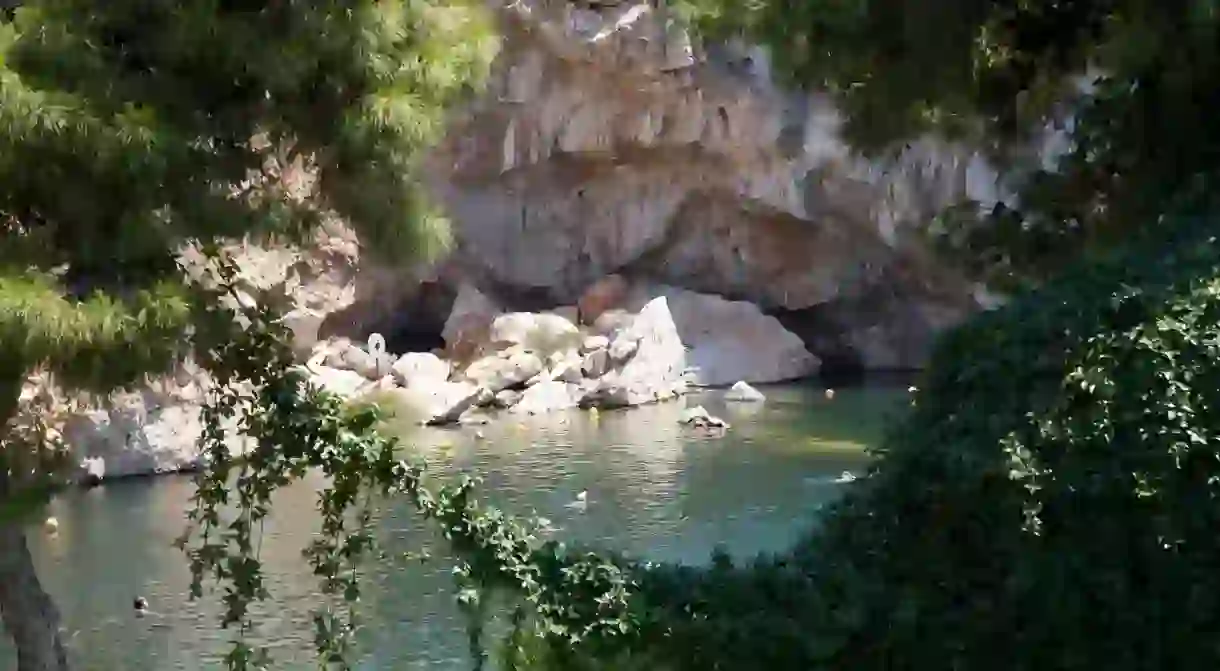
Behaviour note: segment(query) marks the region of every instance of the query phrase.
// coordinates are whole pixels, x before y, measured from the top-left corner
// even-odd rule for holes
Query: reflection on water
[[[766,388],[766,405],[725,404],[717,391],[689,397],[687,401],[596,415],[576,411],[533,418],[508,417],[481,429],[482,439],[471,429],[414,431],[410,442],[441,474],[476,473],[484,477],[483,495],[507,511],[549,517],[563,539],[617,548],[652,560],[703,562],[718,543],[738,556],[785,548],[823,503],[836,496],[843,471],[859,471],[866,461],[861,448],[879,439],[882,418],[905,403],[904,387],[888,386],[842,390],[830,401],[817,389],[805,387]],[[52,504],[50,513],[60,519],[59,533],[51,538],[35,527],[29,534],[42,579],[61,606],[77,670],[144,671],[216,669],[228,635],[219,629],[215,599],[189,603],[186,559],[170,544],[180,532],[193,485],[188,478],[164,477],[69,493]],[[362,613],[369,626],[363,633],[364,669],[468,669],[464,631],[452,599],[451,565],[443,556],[423,565],[371,566]],[[315,528],[316,478],[278,493],[274,519],[266,525],[261,552],[274,601],[259,609],[257,641],[271,647],[279,669],[313,668],[311,610],[319,603],[314,580],[299,553]],[[381,539],[391,553],[444,548],[404,502],[386,501],[376,518]],[[709,437],[677,424],[683,407],[698,403],[734,425],[724,437]],[[137,618],[131,605],[134,595],[147,596],[152,614]],[[15,667],[7,639],[0,642],[0,668]],[[588,492],[585,507],[569,506],[581,490]]]

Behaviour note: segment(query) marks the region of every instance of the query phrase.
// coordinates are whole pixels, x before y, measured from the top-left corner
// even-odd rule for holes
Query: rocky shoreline
[[[798,337],[753,305],[663,285],[634,283],[613,274],[591,286],[575,305],[539,312],[507,311],[470,284],[461,287],[443,329],[444,347],[425,352],[386,352],[382,334],[371,334],[361,342],[345,337],[320,338],[324,318],[303,329],[301,298],[318,294],[318,277],[291,292],[299,303],[284,319],[297,320],[294,332],[302,368],[314,384],[346,399],[380,403],[398,418],[429,426],[484,424],[497,414],[532,415],[579,408],[623,408],[677,399],[693,388],[736,386],[731,397],[749,401],[761,396],[743,383],[771,383],[810,377],[818,372],[819,362]],[[103,404],[69,413],[62,431],[79,465],[78,481],[92,483],[124,477],[194,470],[198,464],[199,413],[209,379],[188,360],[172,375],[152,381],[137,391],[115,394]],[[249,302],[283,291],[283,281],[268,283],[249,279]],[[255,269],[262,252],[244,258],[243,268]],[[236,439],[231,449],[240,454],[242,446]],[[320,292],[334,297],[344,292],[332,290]]]
[[[321,387],[351,399],[376,393],[423,424],[479,423],[493,409],[518,414],[537,414],[579,407],[620,408],[675,399],[693,387],[720,387],[739,382],[770,383],[807,377],[817,372],[819,362],[794,335],[753,306],[664,286],[631,286],[616,275],[593,286],[576,306],[542,313],[499,312],[474,287],[464,287],[446,326],[446,350],[410,353],[397,357],[342,339],[317,344],[305,367]]]

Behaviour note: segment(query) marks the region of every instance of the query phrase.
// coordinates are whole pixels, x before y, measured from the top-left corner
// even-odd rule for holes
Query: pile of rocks
[[[686,351],[664,297],[657,297],[628,319],[599,321],[593,328],[583,330],[560,314],[511,312],[493,317],[486,331],[489,336],[469,365],[455,365],[435,353],[409,353],[397,358],[375,353],[345,339],[321,344],[306,366],[319,385],[346,398],[358,398],[375,392],[422,423],[439,424],[479,420],[481,410],[503,409],[514,413],[537,414],[580,406],[623,407],[675,398],[687,389]]]
[[[588,289],[578,305],[541,313],[501,312],[492,300],[471,286],[462,287],[445,330],[446,349],[428,353],[407,353],[398,358],[344,339],[320,343],[306,365],[318,385],[350,399],[377,393],[423,424],[482,421],[484,410],[506,410],[513,413],[536,414],[577,407],[624,408],[676,398],[693,386],[723,386],[737,381],[772,382],[809,376],[817,371],[819,361],[805,350],[800,340],[754,306],[664,286],[633,285],[614,275]]]

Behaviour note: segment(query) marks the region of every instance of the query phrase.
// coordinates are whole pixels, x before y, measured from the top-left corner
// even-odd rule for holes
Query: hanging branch
[[[376,407],[349,408],[337,397],[315,387],[295,364],[287,331],[266,307],[243,308],[221,329],[199,329],[195,345],[215,383],[203,411],[200,443],[204,456],[186,532],[177,542],[190,558],[192,599],[202,597],[204,578],[211,578],[222,592],[225,609],[222,626],[237,628],[234,647],[225,661],[231,671],[250,671],[268,668],[269,654],[248,644],[245,637],[256,626],[249,609],[254,602],[270,599],[258,551],[262,525],[271,512],[273,493],[318,469],[329,483],[319,492],[321,531],[303,552],[319,581],[323,593],[346,604],[345,617],[325,607],[315,614],[315,643],[320,662],[351,670],[357,609],[361,594],[359,566],[370,557],[385,558],[372,531],[369,507],[374,498],[405,498],[426,518],[436,521],[458,559],[459,601],[469,618],[476,669],[482,667],[485,657],[479,636],[488,592],[501,591],[517,597],[540,623],[547,637],[572,643],[625,635],[635,628],[627,603],[634,589],[635,564],[592,554],[570,557],[561,543],[541,539],[541,521],[519,519],[478,504],[472,495],[478,480],[466,477],[456,484],[433,489],[426,485],[424,466],[396,458],[398,440],[375,431],[381,415]],[[237,270],[232,261],[211,249],[218,287],[207,290],[218,305],[223,294],[232,292]],[[243,442],[247,449],[241,453],[233,448]]]

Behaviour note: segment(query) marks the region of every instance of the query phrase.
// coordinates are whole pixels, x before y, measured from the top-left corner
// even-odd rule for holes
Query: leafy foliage
[[[174,257],[186,243],[276,234],[300,241],[332,212],[349,221],[372,252],[406,258],[435,252],[444,241],[444,221],[427,210],[418,188],[417,155],[438,135],[445,108],[460,98],[487,67],[494,47],[485,11],[471,4],[416,2],[215,3],[79,2],[72,0],[26,2],[0,25],[0,389],[6,408],[29,371],[44,366],[62,386],[105,392],[161,370],[185,354],[183,337],[207,311],[186,286]],[[0,461],[19,461],[14,443],[0,452]],[[314,192],[301,193],[307,175],[317,176]]]
[[[194,596],[202,595],[203,579],[213,577],[225,587],[225,626],[236,625],[242,633],[251,625],[247,608],[253,600],[267,597],[257,550],[261,525],[271,511],[271,493],[317,468],[330,483],[321,491],[322,532],[305,552],[326,593],[347,604],[343,615],[327,609],[316,616],[319,658],[350,669],[352,636],[358,623],[354,606],[360,599],[359,564],[378,553],[368,511],[374,497],[401,496],[410,500],[425,517],[436,520],[464,562],[460,572],[462,605],[472,618],[472,648],[481,664],[484,657],[479,640],[482,607],[491,592],[502,589],[523,597],[535,615],[546,620],[549,635],[568,642],[595,641],[627,631],[630,576],[617,562],[590,554],[566,555],[555,541],[543,541],[535,521],[515,519],[478,505],[472,498],[473,479],[432,491],[425,486],[423,467],[396,458],[397,442],[373,431],[379,420],[376,405],[347,409],[338,398],[315,388],[295,365],[287,331],[266,308],[250,308],[221,341],[214,333],[207,340],[224,343],[211,349],[205,365],[217,383],[204,413],[203,442],[208,466],[200,472],[192,524],[180,542],[191,558]],[[258,669],[267,665],[266,653],[249,648],[240,637],[228,661],[231,669]],[[241,437],[249,441],[249,450],[238,458],[225,420],[242,417]],[[216,262],[221,292],[231,290],[237,269],[222,257]],[[230,520],[226,505],[235,508]]]

